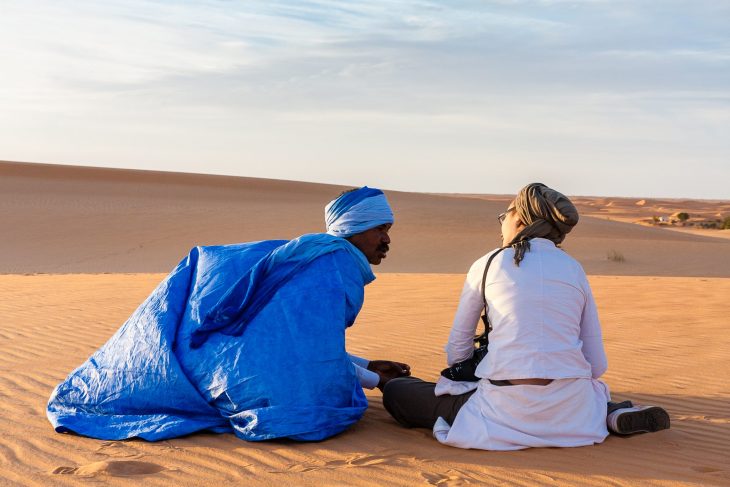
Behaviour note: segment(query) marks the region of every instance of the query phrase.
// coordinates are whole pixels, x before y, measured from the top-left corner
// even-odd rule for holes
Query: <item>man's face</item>
[[[386,258],[386,254],[389,250],[390,238],[388,234],[392,224],[383,224],[347,238],[347,240],[359,249],[366,257],[369,263],[373,265],[377,265],[381,263],[382,259]]]

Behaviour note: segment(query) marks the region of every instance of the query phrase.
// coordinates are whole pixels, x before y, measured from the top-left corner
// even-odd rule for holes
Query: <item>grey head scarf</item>
[[[530,250],[530,238],[543,238],[553,241],[556,245],[561,244],[565,237],[579,221],[579,215],[577,209],[567,197],[541,183],[532,183],[521,189],[513,202],[518,219],[526,225],[508,245],[515,249],[514,261],[518,267],[526,252]]]

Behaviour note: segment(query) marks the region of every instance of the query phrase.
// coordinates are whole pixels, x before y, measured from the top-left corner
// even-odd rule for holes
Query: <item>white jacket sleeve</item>
[[[582,353],[591,366],[592,374],[592,378],[598,378],[606,372],[608,364],[603,343],[602,334],[595,301],[588,281],[584,278],[583,289],[586,298],[586,302],[583,311],[580,327],[580,338],[582,342]]]
[[[362,387],[369,389],[374,389],[380,383],[380,376],[376,373],[367,369],[369,362],[369,360],[350,354],[348,355],[355,368],[355,371]]]
[[[367,368],[369,361],[370,360],[348,353],[350,360],[353,364],[363,368]]]
[[[481,294],[481,283],[487,256],[476,261],[471,267],[467,275],[446,347],[448,366],[467,359],[472,356],[474,349],[474,338],[484,304]]]

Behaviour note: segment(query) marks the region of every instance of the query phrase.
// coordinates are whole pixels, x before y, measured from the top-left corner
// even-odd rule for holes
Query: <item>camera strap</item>
[[[476,382],[481,379],[475,375],[476,368],[482,359],[486,356],[488,349],[488,334],[491,328],[487,313],[488,307],[485,294],[486,282],[487,274],[492,261],[496,255],[506,248],[504,247],[498,249],[491,254],[487,261],[484,272],[481,285],[481,292],[484,302],[484,312],[481,318],[485,326],[485,332],[473,339],[479,346],[475,348],[472,357],[468,359],[454,364],[441,371],[441,375],[453,381],[459,381]]]
[[[502,251],[508,247],[501,247],[492,253],[488,259],[485,267],[481,284],[481,295],[483,299],[484,303],[484,309],[483,313],[481,317],[483,323],[485,327],[485,332],[479,338],[483,337],[485,342],[488,334],[492,330],[491,324],[488,317],[488,305],[485,292],[487,276],[489,268],[493,259]]]

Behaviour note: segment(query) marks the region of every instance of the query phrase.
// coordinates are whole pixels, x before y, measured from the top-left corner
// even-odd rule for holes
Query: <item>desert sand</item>
[[[111,442],[55,433],[45,417],[45,404],[53,387],[104,343],[181,257],[194,245],[289,237],[322,229],[322,206],[343,188],[335,186],[226,177],[0,163],[0,223],[5,231],[0,243],[0,408],[0,485],[25,485],[375,485],[730,485],[730,340],[727,304],[730,293],[730,240],[680,233],[586,215],[564,247],[586,267],[598,304],[610,366],[605,378],[615,398],[664,405],[673,420],[671,430],[625,438],[612,436],[601,445],[571,449],[535,449],[516,452],[492,452],[455,449],[438,444],[427,430],[408,430],[397,425],[383,409],[379,391],[367,392],[370,407],[362,421],[341,435],[320,443],[271,442],[247,443],[231,435],[199,434],[157,443],[134,440]],[[396,212],[392,251],[377,271],[378,279],[366,289],[365,307],[348,334],[348,350],[358,355],[409,362],[416,376],[434,380],[445,361],[443,349],[468,264],[498,243],[497,215],[509,200],[505,195],[476,198],[387,192]],[[625,255],[623,263],[606,259],[610,249]]]

